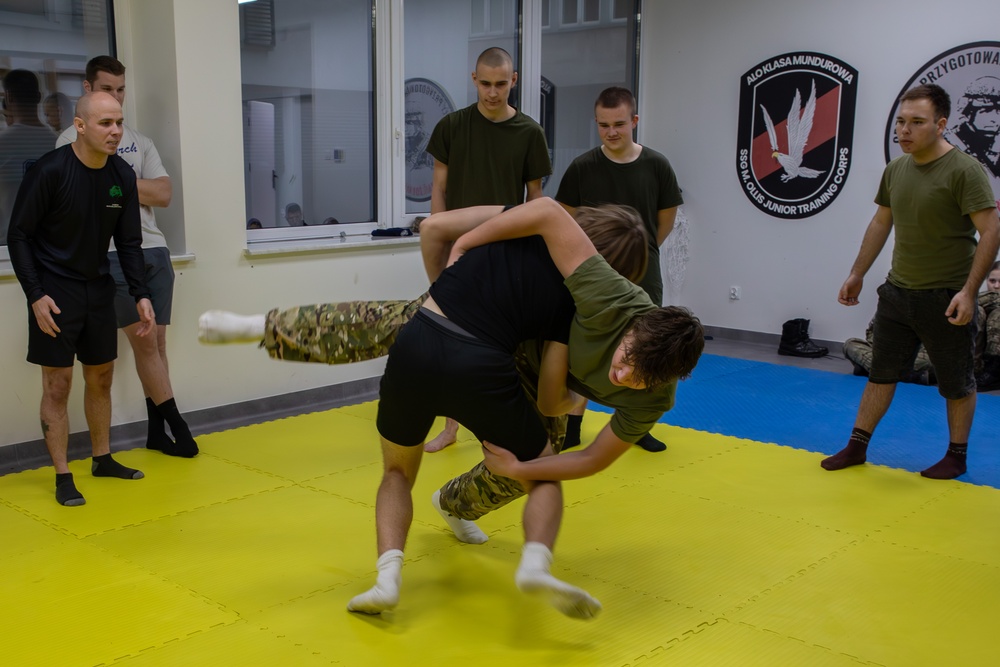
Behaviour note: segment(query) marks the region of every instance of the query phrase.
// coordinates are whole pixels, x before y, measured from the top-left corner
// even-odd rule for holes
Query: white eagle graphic
[[[804,107],[800,109],[801,97],[797,88],[788,116],[786,128],[789,154],[780,153],[774,124],[765,107],[761,106],[772,150],[772,157],[776,158],[785,173],[780,176],[782,183],[797,177],[815,178],[825,172],[801,166],[807,140],[812,128],[816,104],[816,92],[815,81],[813,81],[810,96]]]

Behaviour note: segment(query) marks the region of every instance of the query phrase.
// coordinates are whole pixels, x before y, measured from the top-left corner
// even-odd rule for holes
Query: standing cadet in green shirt
[[[634,141],[633,134],[638,122],[635,97],[629,90],[619,87],[609,87],[600,93],[595,103],[595,117],[601,141],[601,145],[575,158],[563,176],[555,199],[572,214],[577,207],[610,204],[629,205],[640,213],[649,234],[649,261],[646,275],[639,284],[657,307],[663,303],[663,288],[660,267],[660,247],[673,229],[677,208],[683,201],[676,176],[668,160],[661,154]],[[578,445],[584,405],[569,417],[565,448]],[[636,443],[648,451],[664,451],[666,445],[647,433]]]
[[[542,196],[542,179],[553,172],[543,130],[539,124],[509,104],[510,90],[518,81],[511,56],[502,48],[492,47],[482,52],[471,75],[477,91],[477,103],[447,115],[438,122],[428,143],[427,151],[434,159],[431,201],[431,213],[482,205],[516,205]],[[454,443],[457,438],[458,423],[448,418],[444,431],[425,445],[425,452],[436,452]]]

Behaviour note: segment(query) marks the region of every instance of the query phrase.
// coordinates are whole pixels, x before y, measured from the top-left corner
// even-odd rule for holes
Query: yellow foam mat
[[[147,473],[142,481],[94,479],[85,460],[71,464],[87,505],[68,509],[55,504],[52,468],[0,476],[0,622],[4,665],[382,665],[578,665],[582,666],[695,665],[713,666],[986,665],[995,662],[995,627],[1000,611],[1000,490],[961,483],[924,480],[915,474],[871,465],[835,473],[822,471],[819,454],[662,425],[654,432],[670,446],[662,455],[634,449],[601,475],[564,484],[566,510],[552,572],[588,590],[604,603],[604,613],[591,623],[564,618],[543,601],[518,592],[512,581],[522,541],[519,501],[480,520],[491,540],[482,546],[456,543],[428,501],[442,482],[481,460],[479,447],[464,429],[458,445],[422,459],[399,608],[378,618],[348,614],[344,605],[375,580],[374,500],[381,473],[374,402],[201,436],[199,457],[183,461],[143,450],[120,452],[116,458]],[[608,415],[588,412],[582,430],[587,441],[604,425]]]

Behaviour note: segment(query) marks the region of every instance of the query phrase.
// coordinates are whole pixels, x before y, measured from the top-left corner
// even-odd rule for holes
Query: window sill
[[[17,281],[10,261],[5,257],[0,259],[0,282],[8,279]],[[171,262],[174,266],[187,264],[193,262],[196,258],[195,253],[184,253],[180,254],[171,254]]]
[[[249,241],[243,255],[250,257],[257,257],[300,254],[391,247],[419,246],[420,239],[419,235],[404,237],[373,237],[369,234],[344,234],[340,236],[295,240]]]

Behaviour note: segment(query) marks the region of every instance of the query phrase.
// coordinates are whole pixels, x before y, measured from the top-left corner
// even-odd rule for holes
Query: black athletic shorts
[[[512,353],[487,344],[458,329],[454,324],[422,308],[402,329],[389,352],[385,372],[381,380],[377,424],[380,435],[392,443],[404,446],[417,446],[423,444],[436,416],[451,417],[470,430],[481,441],[487,441],[510,450],[522,461],[538,458],[547,443],[547,436],[541,421],[521,386]]]
[[[117,330],[114,306],[115,284],[110,275],[89,281],[68,279],[46,272],[40,272],[40,279],[44,290],[61,312],[52,316],[60,331],[54,338],[41,331],[30,304],[28,304],[28,349],[27,362],[52,367],[73,367],[75,358],[85,365],[101,365],[115,360],[117,353]]]
[[[173,290],[175,278],[169,251],[165,246],[156,248],[143,249],[145,268],[145,280],[158,325],[169,325],[171,320]],[[117,252],[110,252],[109,257],[111,274],[115,281],[116,287],[115,307],[118,327],[124,328],[140,321],[134,297],[129,294],[128,286],[121,267]]]

